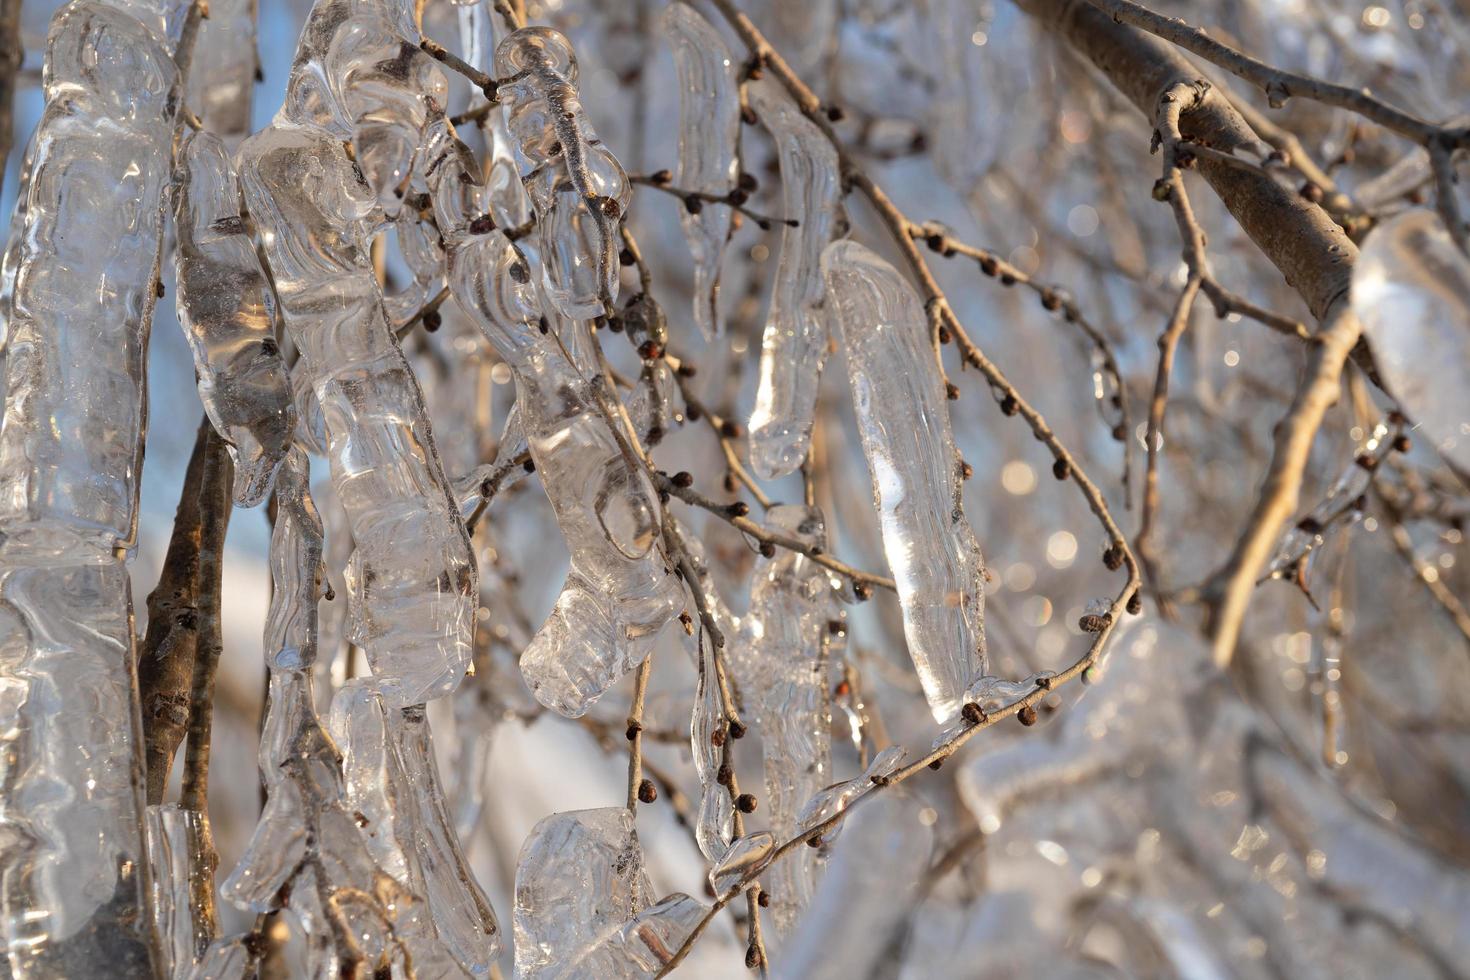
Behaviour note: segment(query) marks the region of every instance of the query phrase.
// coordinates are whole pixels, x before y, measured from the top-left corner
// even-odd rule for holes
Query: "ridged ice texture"
[[[452,692],[469,663],[477,580],[468,538],[437,455],[419,388],[388,324],[368,253],[368,237],[386,218],[378,203],[390,201],[408,178],[433,105],[442,103],[447,85],[437,65],[411,43],[412,11],[387,4],[322,0],[313,9],[301,39],[284,106],[271,126],[247,140],[240,150],[241,182],[276,284],[281,309],[323,413],[335,488],[350,519],[356,548],[349,573],[350,639],[364,647],[383,697],[396,706],[411,705]],[[345,139],[353,144],[357,165],[346,155]],[[359,167],[373,190],[361,185]]]
[[[752,575],[750,611],[742,621],[741,684],[748,710],[753,708],[759,725],[764,762],[765,797],[762,801],[772,832],[781,842],[795,836],[799,807],[829,783],[831,711],[827,696],[827,665],[821,654],[829,623],[840,617],[830,573],[801,553],[780,548],[772,557],[758,559]],[[788,933],[815,888],[816,855],[807,847],[782,859],[764,878],[763,887],[771,896],[771,914],[781,935]],[[805,544],[826,550],[826,535],[821,511],[801,505],[776,505],[766,513],[766,525]]]
[[[658,632],[683,606],[682,590],[655,547],[663,515],[651,482],[624,457],[587,377],[578,370],[554,333],[541,333],[541,299],[528,261],[499,230],[476,236],[467,233],[468,208],[454,192],[462,186],[457,159],[452,152],[434,170],[438,224],[449,245],[450,288],[458,303],[475,321],[516,375],[519,422],[570,553],[570,572],[554,608],[519,660],[523,677],[539,702],[569,717],[580,717],[609,687],[646,657]]]
[[[703,904],[677,892],[655,903],[631,811],[611,807],[550,815],[539,822],[523,844],[517,863],[515,886],[515,979],[520,980],[595,977],[611,980],[633,980],[655,976],[706,911]]]
[[[85,560],[133,541],[142,455],[146,346],[155,297],[156,270],[163,226],[163,192],[168,180],[179,74],[167,29],[181,19],[182,0],[153,8],[77,0],[57,13],[50,28],[43,81],[46,106],[36,132],[25,208],[25,228],[9,321],[5,421],[0,433],[0,552],[13,559],[24,553],[54,561]]]
[[[148,806],[146,814],[147,845],[150,864],[150,888],[153,922],[160,943],[159,966],[164,977],[187,976],[194,961],[203,953],[212,937],[197,934],[193,903],[196,892],[193,876],[201,873],[208,860],[204,849],[208,836],[207,819],[198,812],[170,804]]]
[[[878,975],[899,923],[910,913],[910,901],[927,869],[934,841],[933,829],[921,819],[922,803],[900,790],[877,797],[847,819],[852,825],[834,852],[813,902],[776,963],[775,976],[784,980],[837,980]]]
[[[27,142],[18,176],[16,198],[10,221],[3,258],[0,262],[0,385],[5,384],[3,355],[7,345],[16,279],[25,239],[28,192],[34,159],[35,134]],[[4,397],[5,389],[0,386],[0,398]]]
[[[833,323],[842,339],[862,446],[870,469],[885,555],[895,578],[910,655],[935,718],[942,723],[958,713],[967,686],[986,671],[983,625],[983,561],[979,546],[961,508],[960,462],[952,433],[945,393],[932,349],[922,304],[913,289],[891,265],[856,242],[835,242],[822,256],[823,275],[834,307]]]
[[[256,26],[258,0],[209,0],[207,19],[203,22],[194,51],[194,63],[202,67],[190,75],[188,103],[204,123],[206,130],[219,136],[232,150],[251,130],[251,117],[257,68],[257,49]]]
[[[1458,250],[1436,213],[1416,208],[1393,218],[1373,229],[1354,268],[1351,299],[1388,388],[1439,451],[1463,472],[1470,472],[1470,261]]]
[[[580,104],[577,61],[570,43],[560,32],[544,27],[524,27],[510,34],[497,46],[494,75],[500,80],[498,91],[523,182],[534,206],[544,282],[549,300],[568,318],[583,319],[601,315],[618,293],[618,223],[631,198],[631,187],[617,158],[598,139]]]
[[[842,223],[837,152],[815,124],[806,118],[773,79],[763,78],[746,86],[749,103],[775,142],[779,155],[784,217],[799,223],[784,227],[767,321],[764,331],[755,406],[749,425],[752,463],[759,476],[777,478],[798,469],[808,452],[822,367],[827,351],[827,318],[820,267],[821,253]]]
[[[265,498],[275,471],[292,440],[296,422],[290,379],[275,338],[275,298],[240,214],[239,189],[223,143],[211,133],[201,132],[190,135],[180,148],[176,209],[178,309],[180,323],[193,353],[200,399],[214,427],[226,442],[235,465],[234,501],[241,506],[255,506]]]
[[[722,196],[735,189],[739,175],[738,151],[741,116],[736,61],[718,31],[688,4],[677,1],[666,7],[661,23],[672,47],[679,84],[680,106],[675,184],[682,189]],[[726,204],[706,203],[697,215],[681,208],[679,217],[694,261],[693,318],[706,337],[712,339],[724,332],[718,309],[718,294],[721,260],[730,232],[732,209]]]
[[[12,971],[18,976],[143,976],[150,971],[149,930],[143,886],[142,779],[138,721],[127,572],[118,561],[47,567],[0,566],[0,786],[0,921]]]
[[[418,970],[433,962],[458,975],[485,976],[499,951],[499,933],[495,916],[467,865],[448,817],[422,707],[389,709],[369,683],[351,681],[340,689],[333,700],[330,728],[342,752],[347,802],[359,823],[365,843],[377,863],[406,892],[422,902],[423,912],[403,927]]]
[[[271,543],[272,592],[264,638],[270,681],[268,708],[261,735],[258,761],[268,800],[247,849],[220,889],[224,898],[244,910],[260,913],[287,908],[308,935],[314,975],[337,975],[360,956],[372,960],[390,947],[390,930],[408,929],[422,917],[422,905],[404,892],[374,862],[349,811],[338,749],[320,722],[314,706],[311,669],[317,654],[317,601],[321,582],[322,524],[310,497],[306,456],[299,448],[291,450],[275,481],[277,512]],[[224,938],[213,943],[194,974],[199,977],[233,976],[242,956],[237,938]],[[350,942],[343,945],[319,902],[340,900],[349,925]]]

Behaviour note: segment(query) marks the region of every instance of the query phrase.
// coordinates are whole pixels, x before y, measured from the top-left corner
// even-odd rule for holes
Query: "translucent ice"
[[[827,664],[822,660],[823,640],[839,612],[829,572],[799,552],[779,548],[772,557],[758,559],[752,576],[750,613],[741,621],[740,679],[748,711],[753,710],[760,727],[769,825],[780,841],[796,835],[797,809],[826,785],[830,775],[830,706],[827,699]],[[772,914],[782,934],[789,930],[814,889],[815,853],[805,848],[786,857],[765,876],[764,889],[771,894]],[[766,513],[766,525],[809,546],[826,549],[826,538],[821,511],[799,505],[776,505]]]
[[[275,300],[241,216],[238,186],[222,142],[213,134],[202,132],[190,135],[180,147],[176,213],[179,319],[194,355],[200,399],[215,428],[226,441],[235,464],[234,500],[241,506],[254,506],[266,497],[272,477],[293,437],[296,419],[288,373],[275,340]]]
[[[758,474],[771,479],[793,472],[807,456],[820,376],[827,349],[827,329],[820,261],[823,250],[842,224],[837,152],[815,124],[805,118],[776,81],[766,77],[747,85],[749,103],[773,138],[779,153],[784,216],[799,223],[784,227],[768,317],[763,337],[756,401],[749,425],[752,463]]]
[[[674,183],[684,190],[722,196],[735,189],[739,173],[740,99],[735,60],[718,31],[687,3],[670,3],[662,16],[662,24],[673,49],[680,90],[679,143]],[[721,260],[731,227],[732,209],[727,204],[707,203],[695,215],[682,208],[680,218],[694,261],[694,320],[708,339],[723,333],[718,310],[718,292]]]
[[[718,863],[710,870],[708,875],[711,886],[717,896],[725,893],[741,881],[765,868],[771,859],[778,842],[769,831],[756,831],[734,840]]]
[[[498,46],[495,61],[498,91],[524,183],[535,209],[543,277],[549,300],[565,315],[573,319],[599,316],[618,293],[618,222],[628,206],[632,190],[616,157],[599,141],[582,109],[578,89],[578,66],[570,42],[561,33],[546,27],[526,27],[509,34]]]
[[[398,707],[452,692],[469,663],[477,580],[468,538],[437,454],[418,386],[388,324],[368,253],[370,234],[386,220],[383,203],[395,209],[435,106],[443,104],[446,83],[436,63],[417,49],[410,5],[322,0],[313,9],[303,32],[285,104],[271,126],[247,140],[240,150],[241,180],[275,283],[284,318],[323,413],[335,488],[350,519],[356,549],[348,576],[351,640],[364,648],[383,696]],[[343,146],[349,140],[354,148],[355,163]]]
[[[554,814],[539,822],[523,844],[517,864],[515,887],[515,977],[519,980],[543,980],[594,976],[620,980],[652,977],[661,969],[704,913],[705,906],[677,892],[655,903],[631,811],[618,807]]]
[[[1460,252],[1434,212],[1416,208],[1393,218],[1373,229],[1354,268],[1351,299],[1386,384],[1408,414],[1433,441],[1435,448],[1462,471],[1470,472],[1470,259]]]
[[[575,365],[572,352],[549,327],[543,334],[540,298],[527,258],[499,231],[472,235],[465,219],[471,209],[457,202],[462,183],[453,154],[436,168],[435,203],[449,248],[450,286],[458,304],[471,316],[515,373],[519,423],[571,554],[571,569],[555,607],[520,659],[521,672],[539,701],[570,717],[580,716],[615,682],[645,658],[657,633],[683,606],[682,588],[666,568],[656,545],[663,513],[647,475],[623,454],[593,382]]]
[[[907,751],[901,746],[894,745],[876,755],[862,774],[852,779],[834,784],[811,797],[802,807],[797,817],[797,826],[803,832],[810,830],[847,809],[859,798],[871,790],[876,783],[889,777],[903,766]],[[823,833],[822,842],[830,845],[839,835],[843,826],[840,822]]]
[[[213,936],[198,929],[202,918],[193,905],[198,886],[193,877],[207,865],[205,843],[208,839],[207,818],[197,811],[185,809],[176,804],[150,805],[147,810],[147,837],[151,877],[151,903],[155,927],[160,943],[160,965],[165,976],[171,977],[187,975],[192,964],[203,954]],[[203,882],[205,889],[212,883],[212,875]]]
[[[219,136],[232,149],[250,132],[254,88],[258,67],[256,24],[258,0],[210,0],[207,19],[203,23],[194,52],[194,63],[200,65],[202,70],[191,73],[188,103],[198,115],[208,131]]]
[[[855,409],[879,514],[884,551],[896,581],[909,651],[935,718],[943,723],[959,711],[966,687],[985,671],[983,563],[980,549],[961,507],[961,464],[952,433],[945,393],[930,342],[924,310],[917,294],[894,268],[862,245],[837,241],[823,253],[822,266],[846,356]]]

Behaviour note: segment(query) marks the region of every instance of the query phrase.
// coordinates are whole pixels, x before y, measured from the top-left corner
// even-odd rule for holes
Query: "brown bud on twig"
[[[757,801],[755,796],[750,793],[744,793],[737,797],[735,804],[736,809],[745,814],[753,813],[757,808]]]
[[[639,785],[637,796],[639,801],[645,804],[652,804],[658,799],[658,792],[655,784],[650,780],[644,777]]]
[[[1033,706],[1027,705],[1018,712],[1017,717],[1020,722],[1023,726],[1029,727],[1035,724],[1038,719],[1037,712]]]

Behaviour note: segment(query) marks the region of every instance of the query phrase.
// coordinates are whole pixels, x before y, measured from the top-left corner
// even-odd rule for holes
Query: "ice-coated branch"
[[[517,865],[515,888],[515,980],[540,980],[594,976],[620,980],[651,978],[663,969],[707,908],[679,892],[657,901],[647,876],[632,814],[627,808],[611,807],[550,815],[538,823],[522,846]]]
[[[474,320],[516,374],[519,422],[559,525],[571,551],[571,569],[555,607],[520,658],[521,672],[539,701],[570,717],[580,717],[614,682],[645,659],[659,630],[683,608],[682,589],[666,568],[656,543],[663,517],[657,494],[646,473],[629,461],[610,426],[591,379],[576,366],[589,360],[583,324],[567,321],[543,332],[541,298],[528,261],[498,229],[479,235],[470,229],[477,189],[466,190],[456,155],[451,151],[435,169],[435,200],[440,228],[449,244],[450,287],[458,303]]]
[[[240,150],[241,178],[249,211],[257,224],[287,327],[302,355],[295,371],[303,372],[322,407],[334,484],[349,517],[357,548],[349,568],[351,639],[365,648],[381,692],[395,706],[411,705],[452,692],[469,663],[476,578],[468,537],[438,456],[417,383],[392,334],[369,257],[368,237],[397,207],[410,182],[432,108],[443,104],[446,83],[435,61],[407,40],[414,32],[411,12],[399,5],[322,0],[313,9],[301,39],[286,103],[271,126],[247,140]],[[356,164],[342,144],[352,141]]]
[[[499,96],[523,181],[535,209],[544,283],[548,299],[562,314],[575,320],[602,315],[618,294],[618,224],[631,198],[631,189],[620,163],[596,136],[580,104],[577,62],[569,40],[551,28],[529,27],[512,32],[498,46],[495,61]]]
[[[917,294],[890,264],[856,242],[836,242],[823,253],[822,268],[846,357],[861,441],[869,466],[885,552],[897,585],[909,650],[935,718],[943,722],[957,714],[970,681],[985,673],[983,558],[961,504],[961,463],[952,434],[944,389],[929,342],[928,322]]]
[[[680,186],[705,195],[726,196],[736,188],[739,172],[740,97],[734,58],[717,30],[690,6],[682,2],[670,3],[662,16],[662,27],[672,46],[680,89],[678,158],[674,180]],[[707,338],[713,339],[723,331],[717,303],[721,260],[730,233],[732,214],[729,204],[713,203],[693,211],[686,208],[680,212],[680,220],[694,260],[694,320]]]
[[[273,476],[294,435],[296,420],[289,375],[275,339],[275,298],[240,214],[239,188],[222,142],[209,132],[192,133],[180,147],[176,211],[179,319],[194,356],[200,398],[213,425],[228,445],[235,464],[234,500],[240,506],[254,506],[264,499]]]
[[[834,236],[843,233],[838,154],[834,146],[772,79],[764,78],[747,85],[748,101],[775,143],[779,154],[784,215],[796,222],[783,227],[780,252],[763,339],[755,407],[750,420],[751,462],[758,475],[773,479],[795,471],[806,457],[813,425],[820,375],[827,351],[827,317],[820,266],[822,252]]]

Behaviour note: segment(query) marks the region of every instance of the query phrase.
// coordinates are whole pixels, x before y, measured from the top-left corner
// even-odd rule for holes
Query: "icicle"
[[[718,863],[725,857],[733,835],[734,804],[729,791],[718,776],[726,761],[726,743],[730,735],[718,679],[714,643],[701,629],[699,636],[698,675],[690,726],[693,761],[701,787],[701,794],[695,830],[696,840],[701,851],[709,861]]]
[[[873,484],[885,553],[897,584],[909,651],[935,719],[943,723],[959,712],[967,685],[987,671],[983,625],[983,559],[977,542],[961,508],[960,462],[921,301],[901,275],[882,259],[856,242],[837,242],[823,253],[823,270],[846,355],[858,425]]]
[[[207,819],[197,811],[185,809],[175,803],[147,807],[146,820],[154,927],[160,941],[160,970],[165,977],[185,976],[210,943],[211,935],[199,935],[195,928],[200,919],[194,908],[194,896],[198,893],[193,876],[206,865]]]
[[[549,980],[553,978],[594,977],[622,980],[653,977],[671,957],[706,910],[704,905],[676,892],[655,904],[631,812],[621,807],[553,814],[538,823],[522,846],[517,865],[515,888],[515,980]]]
[[[722,197],[736,189],[739,172],[738,154],[741,111],[735,60],[718,31],[689,5],[677,1],[666,8],[661,21],[672,46],[680,89],[679,141],[675,183],[683,189]],[[695,215],[682,208],[679,216],[694,259],[694,320],[708,340],[724,333],[717,307],[721,259],[730,234],[732,210],[728,204],[706,203]]]
[[[876,783],[889,777],[903,766],[907,752],[902,746],[894,745],[877,754],[860,776],[834,784],[818,793],[805,802],[798,815],[796,823],[801,832],[806,832],[847,809],[859,798],[871,790]],[[841,833],[842,821],[823,833],[821,842],[824,846],[833,843]]]
[[[46,105],[31,144],[18,251],[7,258],[14,273],[6,335],[4,424],[0,431],[0,737],[0,908],[0,936],[14,976],[150,975],[155,969],[151,922],[147,907],[138,699],[129,581],[120,555],[134,544],[143,440],[146,348],[153,309],[181,74],[174,52],[186,61],[196,23],[183,0],[157,6],[75,0],[56,13],[49,31],[43,80]]]
[[[232,151],[250,131],[254,89],[259,63],[256,40],[257,0],[210,0],[207,19],[202,25],[193,60],[202,68],[190,79],[188,103],[203,122],[206,130],[219,136]]]
[[[4,352],[7,346],[16,278],[24,244],[28,197],[35,150],[36,136],[34,132],[27,144],[18,175],[16,197],[9,227],[5,250],[0,265],[0,385],[4,384]],[[0,386],[0,398],[4,397],[5,389]]]
[[[259,749],[261,775],[267,791],[267,804],[243,857],[221,887],[221,895],[240,908],[260,913],[287,907],[299,918],[327,965],[348,972],[358,960],[374,961],[390,955],[390,934],[420,915],[419,904],[399,890],[377,866],[363,843],[355,819],[349,814],[338,752],[315,712],[311,674],[317,651],[317,608],[321,574],[322,526],[308,491],[307,459],[299,448],[291,449],[274,484],[277,510],[271,545],[272,590],[264,640],[270,677],[270,696]],[[222,939],[213,945],[200,964],[228,977],[239,956],[236,939]],[[318,890],[334,902],[343,897],[340,912],[353,926],[344,946],[316,903]]]
[[[836,849],[811,905],[777,963],[776,977],[794,980],[835,980],[876,975],[898,924],[910,913],[910,901],[928,867],[934,832],[921,816],[922,804],[898,789],[872,801],[848,819],[853,825]]]
[[[289,377],[274,336],[275,300],[239,212],[239,189],[221,140],[203,131],[189,136],[181,147],[176,208],[179,319],[194,355],[200,398],[213,425],[226,442],[235,465],[234,500],[240,506],[254,506],[266,497],[272,478],[291,441],[297,423]]]
[[[740,680],[748,713],[752,710],[759,724],[764,759],[765,797],[771,829],[781,841],[796,835],[797,809],[826,785],[830,775],[830,707],[827,701],[827,664],[823,656],[824,640],[840,613],[829,572],[798,552],[780,549],[771,557],[757,560],[752,576],[750,611],[743,621],[740,636]],[[787,934],[815,888],[815,852],[805,848],[776,865],[764,879],[778,931]],[[766,524],[780,533],[817,548],[827,547],[821,511],[798,505],[778,505],[767,512]]]
[[[773,79],[764,78],[746,86],[750,105],[773,138],[779,152],[784,215],[798,224],[785,226],[763,340],[756,403],[749,423],[752,465],[761,477],[776,478],[795,471],[807,456],[821,372],[827,349],[827,328],[820,260],[824,248],[842,226],[837,152],[815,124],[805,118]]]
[[[499,949],[498,927],[493,912],[466,864],[448,818],[422,708],[388,709],[370,682],[351,681],[338,692],[332,706],[331,731],[342,751],[348,804],[358,819],[364,838],[379,867],[392,876],[404,891],[423,901],[423,913],[404,929],[416,965],[451,958],[466,975],[485,976]]]
[[[1434,447],[1463,472],[1470,472],[1470,261],[1456,246],[1435,213],[1417,208],[1384,222],[1372,231],[1354,268],[1351,300],[1387,386],[1409,415],[1433,441]]]
[[[538,700],[568,717],[579,717],[616,681],[646,657],[659,630],[683,608],[682,588],[666,568],[655,544],[663,518],[657,496],[645,473],[625,457],[588,379],[577,370],[549,327],[543,334],[540,299],[526,258],[498,231],[472,236],[467,217],[475,207],[458,196],[466,192],[453,153],[434,169],[439,226],[449,245],[450,285],[457,302],[475,321],[516,374],[518,415],[531,454],[571,554],[571,569],[557,604],[520,659],[522,673]]]
[[[631,189],[623,169],[609,150],[598,140],[580,105],[577,61],[568,39],[551,28],[530,27],[517,30],[500,42],[495,59],[496,76],[502,80],[498,90],[519,165],[520,175],[535,207],[544,285],[549,299],[567,318],[583,319],[601,315],[618,293],[619,245],[617,225],[631,199]]]
[[[452,692],[469,663],[477,582],[470,544],[434,445],[418,386],[388,325],[368,254],[369,235],[384,219],[378,203],[395,211],[435,105],[442,105],[447,85],[437,64],[413,45],[412,11],[400,4],[320,2],[310,14],[293,67],[287,102],[271,126],[247,140],[240,152],[242,185],[276,284],[282,312],[323,412],[335,487],[350,518],[356,547],[348,579],[352,640],[364,647],[381,692],[395,706],[411,705]],[[343,141],[351,139],[357,163],[348,157]],[[357,176],[359,167],[373,189],[371,195]]]

